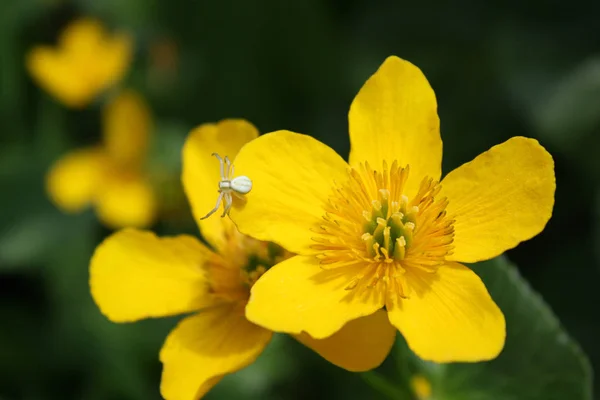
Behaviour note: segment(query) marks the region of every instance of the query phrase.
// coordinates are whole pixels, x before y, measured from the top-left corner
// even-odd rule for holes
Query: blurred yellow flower
[[[353,101],[349,114],[351,151],[348,163],[330,148],[311,137],[287,131],[280,131],[264,135],[244,146],[235,160],[236,174],[251,177],[254,186],[243,206],[234,207],[229,214],[241,232],[257,239],[277,243],[297,255],[273,267],[253,286],[246,313],[249,320],[268,329],[291,333],[306,332],[316,338],[329,337],[350,321],[385,309],[390,321],[404,336],[410,348],[421,358],[438,362],[491,360],[501,352],[505,339],[505,319],[478,276],[460,262],[474,262],[494,257],[541,232],[552,214],[555,186],[553,158],[533,139],[515,137],[493,148],[441,178],[442,144],[434,92],[421,71],[411,63],[391,56],[366,83]]]
[[[38,84],[67,106],[77,108],[86,106],[99,94],[122,79],[130,65],[132,54],[132,39],[127,35],[122,33],[112,35],[107,32],[100,22],[92,19],[84,18],[75,21],[65,28],[60,37],[56,48],[45,46],[39,46],[32,49],[26,57],[26,64],[29,71]]]
[[[227,374],[237,371],[252,363],[270,341],[273,333],[248,321],[245,316],[245,308],[251,288],[272,265],[287,258],[291,255],[275,244],[256,240],[240,234],[230,220],[217,215],[203,220],[199,219],[214,205],[213,191],[205,188],[217,186],[220,179],[219,165],[210,154],[214,152],[234,156],[243,145],[259,136],[256,128],[244,120],[226,120],[216,124],[204,124],[190,134],[183,151],[183,185],[196,220],[210,248],[194,237],[185,235],[174,237],[159,238],[150,232],[131,229],[126,229],[112,235],[97,248],[90,264],[90,284],[93,297],[103,314],[115,322],[128,322],[150,317],[158,317],[197,312],[184,318],[168,337],[160,353],[163,366],[161,393],[167,400],[194,400],[200,398]],[[367,370],[378,366],[387,355],[395,340],[395,330],[388,323],[384,311],[351,322],[333,336],[324,340],[315,340],[305,333],[295,336],[298,340],[338,366],[355,371]]]
[[[51,199],[58,207],[66,212],[75,213],[93,204],[101,221],[109,227],[146,227],[154,221],[156,212],[155,196],[146,176],[144,166],[151,129],[151,118],[149,109],[140,95],[132,91],[125,91],[105,106],[103,118],[103,144],[95,147],[76,150],[65,155],[54,164],[47,175],[46,182],[47,191]]]
[[[410,381],[410,385],[418,400],[426,400],[430,398],[432,394],[432,389],[431,384],[425,376],[419,374],[411,377]]]

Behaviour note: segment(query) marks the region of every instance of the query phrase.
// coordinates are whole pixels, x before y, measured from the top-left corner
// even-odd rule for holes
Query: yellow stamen
[[[229,229],[225,230],[224,235],[223,256],[215,252],[207,265],[207,278],[210,292],[217,298],[224,302],[240,302],[245,304],[249,297],[250,289],[265,272],[273,265],[290,257],[292,255],[276,244],[256,240],[240,233],[232,223]],[[315,242],[319,243],[314,247],[321,246],[324,250],[335,246],[328,237],[314,237]],[[323,254],[322,262],[331,262],[332,258]],[[339,252],[347,247],[338,246],[334,248]],[[334,250],[331,254],[336,254]]]
[[[360,265],[365,265],[347,284],[346,289],[381,287],[403,298],[407,298],[411,292],[410,279],[411,274],[420,272],[435,273],[452,251],[454,234],[454,221],[446,216],[447,198],[436,198],[441,189],[440,183],[428,177],[422,179],[416,194],[410,198],[405,193],[406,182],[409,178],[409,167],[401,168],[395,160],[390,166],[384,162],[380,171],[375,170],[367,163],[348,169],[348,180],[335,188],[325,208],[323,225],[314,231],[318,233],[312,248],[317,251],[320,263],[329,269]]]

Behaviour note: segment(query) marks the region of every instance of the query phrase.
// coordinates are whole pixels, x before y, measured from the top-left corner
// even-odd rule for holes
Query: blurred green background
[[[387,56],[395,54],[421,67],[437,94],[444,147],[444,173],[510,137],[519,135],[537,138],[555,158],[557,185],[555,214],[543,233],[506,254],[536,291],[540,293],[595,366],[600,366],[600,150],[600,2],[590,0],[554,1],[466,1],[454,2],[271,0],[244,1],[122,0],[1,0],[0,17],[0,399],[159,399],[160,366],[157,352],[176,319],[118,325],[108,322],[92,303],[87,282],[89,259],[95,246],[111,232],[99,224],[91,210],[79,215],[64,215],[49,202],[44,190],[44,173],[66,151],[99,141],[101,107],[97,104],[82,110],[67,110],[35,85],[23,66],[26,52],[36,44],[53,44],[64,26],[78,16],[95,16],[110,26],[130,30],[136,39],[135,61],[125,83],[146,95],[156,123],[152,159],[177,179],[180,148],[189,130],[199,124],[231,117],[248,118],[263,132],[282,129],[311,134],[345,156],[348,152],[347,111],[356,92]],[[360,377],[333,367],[289,338],[279,336],[255,365],[223,380],[208,397],[253,399],[354,398],[380,398]],[[160,234],[197,233],[184,201],[179,212],[158,222],[152,229]],[[543,360],[532,360],[529,369],[540,368]]]

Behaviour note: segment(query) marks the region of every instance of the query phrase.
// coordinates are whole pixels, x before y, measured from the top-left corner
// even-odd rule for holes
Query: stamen
[[[446,209],[449,201],[445,198],[436,198],[442,188],[439,183],[430,178],[422,179],[416,194],[410,198],[405,194],[406,184],[409,178],[409,166],[402,168],[395,159],[391,164],[383,161],[381,170],[374,170],[369,163],[360,164],[357,168],[348,168],[348,180],[334,188],[325,209],[322,225],[313,230],[317,235],[311,248],[316,251],[321,266],[328,269],[351,266],[364,265],[360,272],[354,276],[346,286],[347,290],[383,289],[397,294],[400,298],[408,298],[411,292],[410,275],[405,273],[409,269],[420,272],[435,273],[453,251],[454,220],[447,216]]]
[[[394,249],[394,258],[399,261],[404,260],[406,253],[406,241],[404,237],[405,236],[401,236],[396,239],[396,245]]]

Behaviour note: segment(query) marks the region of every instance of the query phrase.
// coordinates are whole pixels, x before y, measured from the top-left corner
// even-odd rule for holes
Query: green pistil
[[[248,272],[249,273],[255,271],[260,267],[268,268],[272,265],[268,259],[262,258],[255,254],[250,254],[248,257],[248,261],[246,265],[244,266],[244,270]]]
[[[283,248],[276,244],[270,242],[267,246],[267,252],[260,252],[260,254],[253,253],[247,255],[247,263],[243,268],[246,272],[250,273],[260,268],[268,269],[278,262],[278,260],[284,253]]]
[[[365,242],[366,249],[369,256],[375,258],[380,257],[384,257],[385,253],[396,260],[403,260],[406,255],[406,250],[410,247],[413,242],[414,231],[416,227],[416,220],[419,209],[415,206],[409,208],[407,196],[402,196],[399,202],[389,202],[389,192],[381,189],[379,199],[372,202],[372,210],[364,212],[365,222],[363,225],[364,231],[362,238]]]

